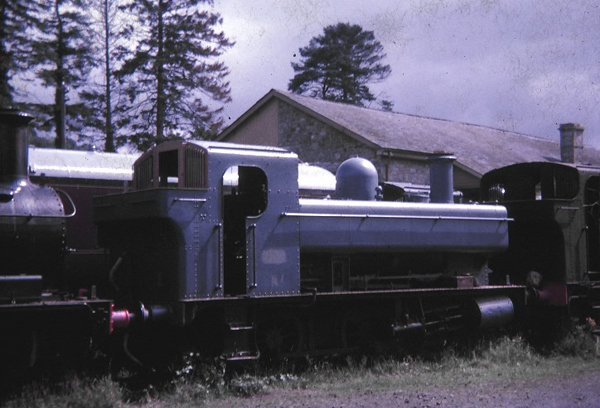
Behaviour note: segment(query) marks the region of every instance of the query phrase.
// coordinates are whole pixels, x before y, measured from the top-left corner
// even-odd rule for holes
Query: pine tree
[[[34,12],[40,9],[45,2],[36,0],[0,0],[0,106],[6,107],[12,106],[15,94],[15,90],[10,82],[13,76],[27,68],[26,61],[30,51],[28,29],[32,24]]]
[[[120,0],[88,0],[92,24],[92,32],[99,70],[94,77],[94,82],[89,84],[87,88],[80,94],[88,111],[85,124],[93,130],[99,131],[104,139],[104,150],[113,153],[116,149],[116,123],[118,115],[118,104],[121,93],[115,73],[120,65],[118,57],[129,51],[125,43],[130,33],[123,32],[125,16],[121,11],[121,7],[124,1]]]
[[[223,22],[220,15],[202,8],[204,4],[213,5],[212,0],[138,0],[130,4],[129,11],[145,23],[136,27],[132,25],[128,29],[138,40],[134,55],[126,59],[118,74],[126,89],[130,104],[127,119],[120,124],[132,130],[128,140],[119,140],[120,144],[130,142],[142,150],[151,144],[170,138],[212,138],[224,123],[220,115],[222,108],[215,106],[230,100],[229,84],[225,79],[229,72],[225,65],[215,59],[234,44],[215,28]]]
[[[31,42],[31,54],[28,59],[30,67],[34,67],[36,75],[42,82],[43,86],[52,87],[55,91],[55,99],[53,107],[53,117],[56,133],[55,147],[66,148],[66,127],[67,101],[71,93],[84,84],[88,73],[94,63],[91,53],[91,42],[87,32],[88,22],[83,11],[84,4],[82,0],[54,0],[45,2],[46,6],[43,10],[36,10],[34,24],[31,28],[34,38]]]
[[[294,78],[289,82],[288,89],[293,92],[329,100],[352,104],[361,106],[376,99],[366,84],[384,80],[390,75],[391,69],[389,65],[384,65],[380,61],[384,59],[383,46],[376,40],[372,31],[364,31],[361,26],[344,23],[324,27],[324,34],[311,39],[308,46],[298,49],[302,58],[301,63],[291,63],[295,73]],[[385,100],[386,108],[391,109],[390,102]]]

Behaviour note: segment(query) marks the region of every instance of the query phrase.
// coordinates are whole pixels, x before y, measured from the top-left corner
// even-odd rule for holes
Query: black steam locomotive
[[[3,374],[16,377],[20,369],[41,364],[44,358],[59,359],[70,357],[77,359],[88,350],[91,341],[99,332],[109,333],[111,301],[92,297],[79,299],[63,290],[66,286],[64,272],[68,221],[76,216],[75,205],[66,193],[43,184],[35,184],[30,181],[28,170],[28,124],[31,117],[12,111],[0,110],[0,249],[2,261],[0,268],[0,323],[2,330],[0,341],[0,364]]]
[[[560,323],[560,316],[587,316],[598,322],[600,314],[600,168],[591,166],[548,162],[534,162],[517,164],[492,171],[483,176],[481,185],[485,200],[497,202],[507,208],[509,217],[515,220],[509,224],[510,245],[507,251],[491,259],[490,267],[494,272],[489,276],[492,282],[508,282],[527,286],[530,295],[528,310],[537,320],[556,316],[554,323]],[[553,324],[546,324],[541,326],[553,329]],[[552,336],[544,332],[543,336]]]
[[[309,199],[299,187],[298,156],[278,148],[206,142],[168,141],[152,148],[135,161],[131,191],[94,198],[94,217],[103,259],[89,258],[90,268],[100,268],[105,272],[87,288],[74,288],[60,268],[69,254],[65,247],[65,223],[77,205],[47,186],[34,186],[28,181],[26,161],[10,159],[23,156],[27,120],[23,115],[2,112],[2,136],[19,155],[2,149],[3,185],[0,206],[1,236],[5,262],[0,273],[0,319],[4,332],[0,358],[13,364],[35,365],[40,349],[52,350],[52,356],[108,342],[108,348],[142,365],[193,348],[202,354],[236,360],[341,352],[421,342],[508,324],[529,313],[533,304],[541,314],[550,305],[565,310],[571,306],[590,315],[596,310],[599,229],[596,214],[600,170],[557,164],[527,164],[493,172],[483,178],[483,186],[493,204],[454,204],[452,182],[452,155],[432,156],[431,203],[389,200],[378,185],[377,173],[371,163],[355,157],[341,165],[332,197],[313,193]]]

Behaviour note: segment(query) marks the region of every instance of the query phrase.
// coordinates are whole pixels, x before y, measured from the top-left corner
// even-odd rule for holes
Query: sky
[[[384,62],[391,66],[392,73],[385,81],[369,86],[376,96],[393,101],[396,112],[482,125],[555,140],[559,139],[558,126],[562,123],[579,123],[585,127],[584,144],[600,148],[600,1],[596,0],[256,0],[214,0],[214,8],[223,18],[222,31],[237,44],[220,57],[230,69],[229,78],[233,100],[223,108],[227,124],[235,120],[272,89],[287,91],[288,82],[295,75],[290,63],[300,61],[298,49],[307,46],[311,38],[321,35],[324,27],[342,22],[361,25],[365,31],[373,31],[387,55]]]

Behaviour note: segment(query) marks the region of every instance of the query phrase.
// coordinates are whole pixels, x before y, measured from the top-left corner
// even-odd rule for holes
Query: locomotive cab
[[[600,279],[600,230],[598,204],[600,196],[600,184],[599,169],[562,163],[522,163],[495,170],[485,175],[482,180],[483,201],[495,201],[507,207],[509,216],[515,220],[509,227],[511,242],[507,252],[492,259],[491,266],[495,272],[492,277],[497,281],[509,281],[518,284],[528,284],[551,304],[566,305],[570,296],[568,287],[571,283],[585,281],[596,281]]]
[[[296,155],[277,148],[244,146],[205,142],[166,142],[155,147],[140,157],[134,166],[134,191],[121,197],[97,197],[95,215],[100,237],[115,258],[142,258],[128,265],[143,265],[141,269],[133,266],[129,274],[138,299],[145,301],[183,300],[234,295],[298,294],[300,286],[297,271],[299,262],[297,222],[279,216],[286,211],[298,209],[298,160]],[[159,230],[167,238],[161,247],[151,243]],[[156,291],[157,284],[169,282],[168,287]],[[237,181],[234,187],[229,180],[233,175]],[[163,230],[167,225],[170,232],[166,234]],[[115,270],[115,277],[122,273]]]

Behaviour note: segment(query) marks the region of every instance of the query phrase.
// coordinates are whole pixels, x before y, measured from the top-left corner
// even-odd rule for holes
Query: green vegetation
[[[149,386],[137,391],[128,390],[107,378],[83,380],[75,377],[53,385],[32,385],[6,403],[8,408],[35,407],[53,408],[66,407],[90,408],[133,407],[198,407],[212,404],[239,405],[241,398],[268,393],[307,392],[318,394],[352,395],[358,392],[380,392],[396,390],[417,390],[426,387],[454,389],[467,386],[482,386],[509,380],[513,382],[531,383],[559,375],[563,377],[600,369],[596,338],[579,329],[558,345],[553,354],[544,356],[534,351],[523,339],[506,337],[491,341],[483,342],[477,347],[466,350],[449,349],[440,354],[427,359],[414,357],[343,357],[297,362],[285,362],[278,368],[258,368],[230,373],[222,363],[188,365],[176,372],[175,378],[160,386]]]
[[[153,143],[172,138],[214,138],[224,124],[223,105],[230,101],[229,70],[218,58],[234,45],[221,30],[222,18],[214,9],[214,0],[175,0],[165,1],[143,0],[4,0],[0,4],[0,105],[19,109],[35,115],[36,121],[32,128],[42,138],[52,130],[56,135],[55,147],[65,148],[74,143],[104,146],[105,151],[113,151],[123,144],[144,150]],[[43,91],[54,92],[54,98],[50,102]]]
[[[28,387],[17,397],[12,400],[6,402],[5,407],[8,408],[32,407],[41,408],[65,408],[69,407],[94,408],[104,408],[123,407],[128,405],[123,402],[125,393],[122,388],[107,378],[92,380],[84,380],[74,377],[53,385],[41,384],[34,384]]]
[[[289,81],[288,90],[300,94],[305,94],[322,99],[356,105],[363,106],[378,99],[370,92],[368,84],[385,80],[391,74],[391,66],[381,63],[385,56],[381,43],[376,40],[373,31],[364,31],[360,25],[345,23],[339,23],[335,25],[325,26],[323,35],[312,38],[307,46],[299,49],[300,57],[300,62],[291,62],[296,75]],[[384,110],[392,110],[393,105],[392,101],[382,100],[380,102]]]

